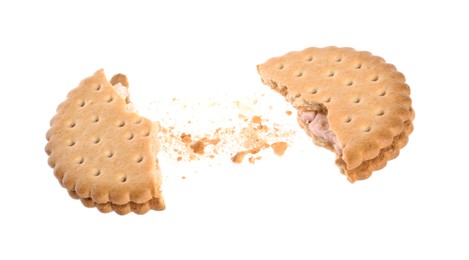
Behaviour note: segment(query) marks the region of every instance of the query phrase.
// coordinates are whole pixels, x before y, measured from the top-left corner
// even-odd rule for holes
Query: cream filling
[[[121,83],[117,83],[117,84],[113,86],[114,89],[122,99],[126,100],[127,96],[128,98],[130,94],[127,87],[123,86]],[[135,105],[131,102],[130,102],[126,104],[126,111],[131,112],[135,112]]]
[[[307,124],[309,129],[311,133],[327,142],[332,144],[338,155],[342,155],[342,148],[337,139],[335,133],[331,130],[328,122],[327,115],[319,112],[313,111],[299,111],[299,114],[304,123]]]

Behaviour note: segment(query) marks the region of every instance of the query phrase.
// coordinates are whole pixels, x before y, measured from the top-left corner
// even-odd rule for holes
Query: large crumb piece
[[[279,156],[282,156],[285,152],[288,146],[286,142],[278,142],[271,144],[272,149],[273,149],[275,154]]]

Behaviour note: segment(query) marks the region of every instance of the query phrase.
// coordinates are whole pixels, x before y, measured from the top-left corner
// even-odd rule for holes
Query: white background
[[[462,1],[290,1],[236,1],[127,1],[1,1],[0,6],[1,151],[0,212],[0,259],[48,258],[87,259],[118,259],[144,257],[154,259],[350,259],[469,259],[469,171],[467,167],[467,104],[469,44],[467,33],[468,15]],[[54,177],[47,163],[45,133],[57,106],[80,80],[103,67],[109,76],[122,71],[131,79],[133,100],[143,106],[165,94],[187,93],[202,99],[222,93],[249,94],[252,89],[265,88],[260,81],[255,66],[271,57],[312,46],[348,46],[384,57],[406,75],[416,113],[415,130],[400,156],[366,181],[351,184],[337,171],[332,153],[312,145],[306,153],[295,153],[293,146],[278,160],[260,162],[254,165],[198,169],[201,174],[181,183],[176,191],[167,193],[167,210],[143,215],[102,214],[70,198]]]

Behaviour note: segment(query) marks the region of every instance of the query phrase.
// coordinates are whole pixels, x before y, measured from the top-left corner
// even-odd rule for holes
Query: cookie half
[[[126,214],[132,211],[139,214],[145,213],[151,209],[156,210],[163,210],[165,205],[161,190],[162,179],[157,158],[159,143],[156,136],[158,129],[149,119],[139,116],[134,110],[127,91],[128,82],[126,77],[121,74],[114,76],[111,83],[107,80],[103,70],[98,70],[95,74],[81,81],[79,86],[70,91],[66,99],[57,107],[57,113],[50,121],[50,128],[46,135],[48,141],[45,150],[49,157],[48,161],[61,185],[66,188],[71,196],[82,201],[86,207],[96,207],[103,212],[115,211],[119,214]]]
[[[368,178],[373,172],[384,167],[388,161],[397,157],[401,148],[407,144],[408,137],[413,130],[414,113],[410,96],[410,89],[403,74],[396,70],[395,66],[386,63],[384,59],[365,51],[357,51],[351,48],[342,48],[334,47],[316,48],[312,47],[301,51],[291,52],[279,57],[272,58],[257,67],[263,83],[280,93],[298,110],[298,121],[300,125],[313,139],[316,144],[328,148],[336,153],[336,163],[351,183]]]

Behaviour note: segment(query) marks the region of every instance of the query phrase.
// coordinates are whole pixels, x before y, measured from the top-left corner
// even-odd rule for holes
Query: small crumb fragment
[[[209,144],[216,145],[221,141],[217,136],[216,138],[207,140],[206,142]]]
[[[236,163],[242,163],[242,162],[247,154],[256,154],[260,152],[261,150],[266,148],[270,146],[266,143],[262,144],[264,145],[260,145],[249,150],[239,152],[232,157],[232,161]],[[258,145],[257,143],[256,145]],[[260,157],[259,155],[258,157]]]
[[[273,149],[275,154],[279,156],[282,156],[287,148],[287,143],[285,142],[278,142],[271,144],[272,149]]]
[[[248,151],[242,151],[237,153],[232,157],[232,161],[235,163],[242,163],[242,160],[243,162],[245,156],[250,152]]]
[[[254,157],[252,156],[248,158],[248,161],[252,164],[256,163],[254,162],[261,159],[263,157],[259,156]]]
[[[182,133],[180,137],[181,137],[182,141],[187,144],[191,143],[191,141],[192,143],[191,134]]]
[[[181,155],[180,157],[179,155],[177,158],[177,161],[181,161],[182,159]]]
[[[253,123],[260,124],[262,122],[262,118],[260,116],[256,115],[254,116],[253,116],[251,120]]]
[[[292,113],[293,112],[289,110],[285,112],[289,117]]]
[[[203,141],[200,140],[196,142],[191,145],[190,147],[193,151],[194,153],[202,155],[204,154],[205,144]]]
[[[186,179],[186,176],[181,176],[181,179],[184,180]]]

